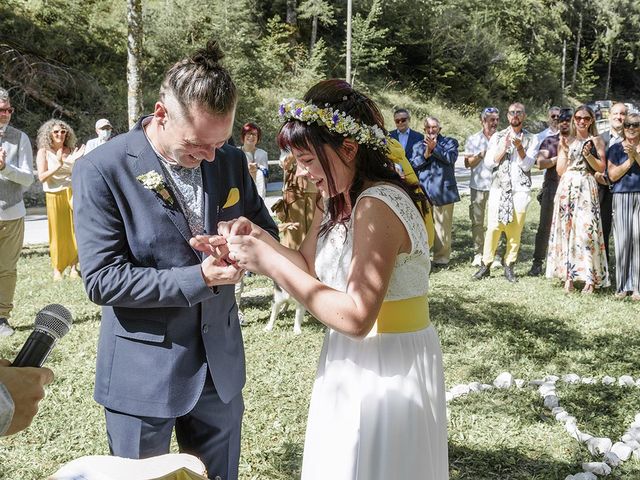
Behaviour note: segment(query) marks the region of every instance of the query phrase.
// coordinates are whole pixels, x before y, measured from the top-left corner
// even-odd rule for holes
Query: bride
[[[426,200],[400,178],[387,154],[387,138],[378,106],[343,80],[326,80],[312,87],[302,100],[285,100],[280,107],[280,116],[284,123],[278,137],[280,148],[290,150],[297,160],[297,173],[315,184],[322,195],[310,231],[298,251],[287,249],[245,218],[218,225],[220,237],[199,237],[191,244],[199,250],[226,257],[240,267],[271,277],[328,327],[311,399],[302,470],[302,479],[381,480],[390,478],[440,480],[448,479],[447,426],[442,358],[437,332],[430,323],[427,296],[430,264],[427,238],[420,210]]]

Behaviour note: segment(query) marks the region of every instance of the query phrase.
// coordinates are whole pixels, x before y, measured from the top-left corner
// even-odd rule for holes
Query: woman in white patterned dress
[[[226,245],[218,238],[208,244],[214,254],[224,256],[229,248],[228,260],[242,267],[271,277],[328,327],[314,384],[307,427],[302,472],[302,479],[365,480],[412,479],[439,480],[448,479],[447,424],[442,357],[437,333],[429,322],[428,299],[429,248],[419,207],[425,200],[400,178],[386,154],[386,136],[378,106],[342,80],[326,80],[311,88],[303,100],[284,100],[279,113],[285,122],[278,138],[281,148],[289,149],[297,159],[298,173],[317,185],[325,204],[317,209],[313,224],[299,251],[288,250],[245,218],[219,225],[219,231],[226,239]],[[205,251],[206,246],[194,245]]]

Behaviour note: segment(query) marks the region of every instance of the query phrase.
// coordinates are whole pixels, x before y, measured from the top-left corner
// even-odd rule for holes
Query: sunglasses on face
[[[10,108],[0,108],[0,114],[4,114],[9,115],[11,114],[16,110],[12,107],[8,107]]]
[[[499,110],[497,108],[493,107],[488,107],[483,110],[483,115],[496,113],[499,114]]]
[[[640,128],[640,122],[626,122],[623,124],[625,129],[635,128],[636,129]]]
[[[395,118],[394,120],[396,124],[406,122],[408,119],[408,117],[398,117],[400,118]]]
[[[67,130],[63,129],[59,129],[61,130],[52,130],[52,133],[55,134],[60,134],[62,135],[67,133]]]
[[[549,116],[551,117],[549,118],[553,119],[557,119],[559,118],[559,114],[553,114]]]
[[[590,116],[579,116],[577,115],[574,117],[576,122],[584,121],[586,121],[584,122],[592,120]]]

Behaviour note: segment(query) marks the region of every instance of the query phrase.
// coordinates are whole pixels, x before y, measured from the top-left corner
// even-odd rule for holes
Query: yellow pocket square
[[[230,207],[234,205],[239,201],[240,197],[239,191],[238,188],[234,187],[230,189],[230,190],[226,201],[222,208],[226,208]]]

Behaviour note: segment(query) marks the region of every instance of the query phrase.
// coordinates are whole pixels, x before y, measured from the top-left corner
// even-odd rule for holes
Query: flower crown
[[[325,104],[325,108],[321,108],[313,104],[297,99],[285,99],[280,103],[279,110],[279,119],[284,122],[292,120],[296,120],[311,124],[314,122],[321,126],[326,127],[329,131],[337,133],[345,137],[352,137],[358,144],[371,146],[375,150],[380,149],[384,151],[388,148],[388,138],[384,131],[377,125],[372,126],[360,123],[352,117],[341,111],[332,109],[329,104]]]

